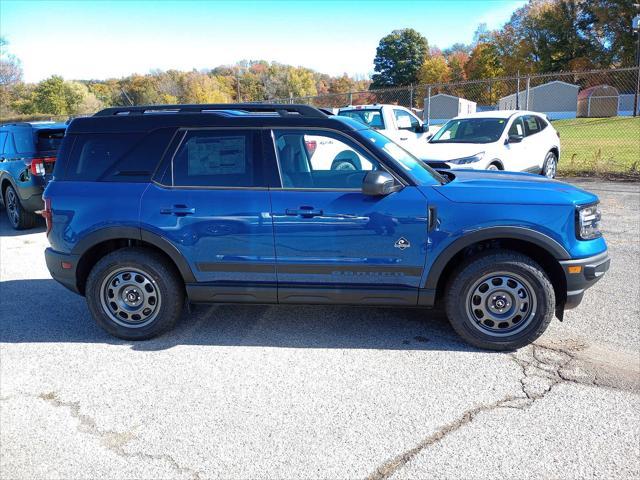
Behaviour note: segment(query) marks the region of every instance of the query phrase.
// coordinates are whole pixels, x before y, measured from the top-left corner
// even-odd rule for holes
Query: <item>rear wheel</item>
[[[99,260],[90,272],[85,289],[88,306],[96,322],[109,333],[120,338],[130,340],[140,340],[152,338],[173,327],[179,318],[184,302],[184,289],[176,271],[162,256],[150,250],[139,248],[125,248],[111,253]]]
[[[542,171],[542,175],[552,179],[555,178],[557,171],[557,156],[553,151],[549,151],[546,155]]]
[[[452,326],[468,343],[480,348],[496,350],[512,350],[529,344],[539,337],[546,329],[554,314],[555,298],[554,289],[544,270],[530,258],[517,253],[506,251],[496,252],[473,258],[461,265],[453,275],[448,287],[446,301],[446,312]]]
[[[498,171],[501,170],[497,164],[493,163],[491,163],[491,164],[487,166],[486,170],[494,171]]]
[[[4,195],[4,202],[7,215],[9,222],[14,229],[20,230],[33,228],[37,223],[39,218],[37,214],[28,211],[24,209],[16,192],[13,186],[9,185],[5,190]]]

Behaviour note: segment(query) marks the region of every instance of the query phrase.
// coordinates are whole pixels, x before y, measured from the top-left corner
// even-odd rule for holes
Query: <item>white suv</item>
[[[429,140],[425,154],[419,156],[431,166],[437,168],[452,168],[521,171],[545,175],[550,178],[555,178],[560,152],[559,135],[544,114],[527,111],[491,111],[457,117],[449,121]]]
[[[377,130],[414,155],[420,158],[425,154],[429,137],[429,127],[424,124],[421,119],[409,109],[398,105],[382,104],[372,104],[343,107],[339,109],[338,115],[349,117],[373,129]]]

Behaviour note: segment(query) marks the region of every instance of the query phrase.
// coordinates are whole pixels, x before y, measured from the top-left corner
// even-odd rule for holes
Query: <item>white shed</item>
[[[577,110],[579,85],[556,80],[544,84],[532,87],[527,91],[522,82],[521,83],[522,89],[519,94],[516,102],[516,93],[500,98],[498,102],[498,108],[501,110],[513,110],[518,107],[522,110],[528,110],[545,113],[550,117],[554,119],[563,118],[575,118]]]
[[[450,119],[460,115],[475,113],[477,104],[461,97],[440,93],[424,99],[425,117],[429,116],[429,122],[437,124],[442,123]]]

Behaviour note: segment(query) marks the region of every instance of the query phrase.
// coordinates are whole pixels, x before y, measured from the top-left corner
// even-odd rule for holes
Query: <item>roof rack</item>
[[[266,104],[244,103],[236,103],[234,104],[191,104],[157,105],[131,106],[112,107],[104,109],[94,114],[94,116],[98,116],[139,115],[157,113],[205,113],[213,111],[242,111],[254,113],[274,113],[281,116],[296,115],[314,118],[326,118],[327,114],[316,108],[308,105],[294,104]]]

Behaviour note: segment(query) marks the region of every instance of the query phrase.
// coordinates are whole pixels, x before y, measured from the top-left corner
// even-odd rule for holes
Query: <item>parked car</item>
[[[425,155],[421,158],[434,168],[500,170],[526,172],[544,175],[549,178],[555,177],[560,156],[560,141],[559,134],[544,115],[536,112],[510,111],[493,111],[477,113],[454,118],[445,124],[428,142]]]
[[[339,108],[338,115],[351,118],[373,129],[377,130],[419,158],[426,154],[427,142],[429,138],[429,127],[409,109],[397,105],[374,104],[370,105],[361,105]]]
[[[186,300],[193,303],[334,304],[430,307],[443,304],[452,325],[466,341],[478,347],[502,350],[525,346],[543,333],[551,319],[580,303],[584,291],[600,279],[609,267],[607,246],[599,231],[600,214],[597,196],[570,185],[520,173],[449,171],[439,174],[386,137],[356,121],[302,105],[231,104],[108,108],[91,117],[73,120],[64,139],[53,177],[44,193],[48,240],[46,263],[54,279],[85,297],[92,315],[105,330],[121,338],[139,340],[154,337],[176,324]],[[365,161],[355,170],[313,167],[310,138],[331,140]]]
[[[66,125],[62,123],[44,122],[32,122],[28,123],[15,123],[0,125],[0,196],[10,223],[14,229],[25,229],[32,228],[41,217],[35,212],[43,209],[42,193],[53,169],[58,149],[66,129]]]

